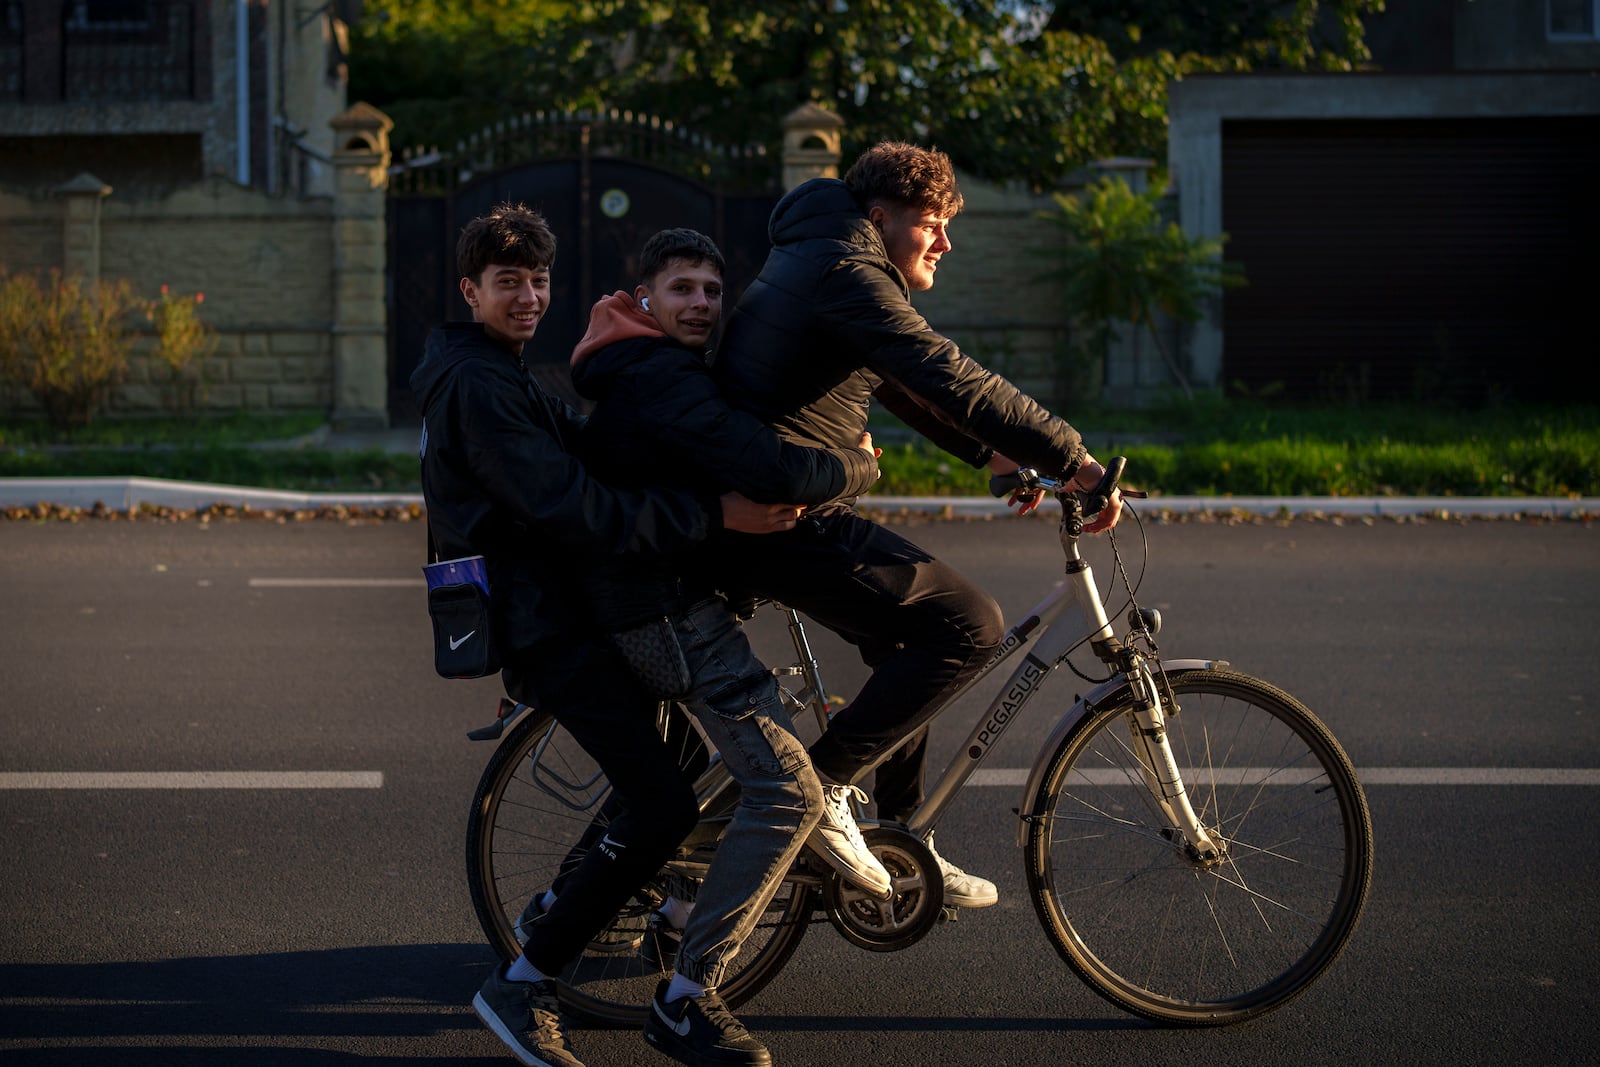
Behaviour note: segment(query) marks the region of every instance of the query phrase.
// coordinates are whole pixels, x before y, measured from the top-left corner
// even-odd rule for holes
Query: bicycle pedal
[[[954,922],[958,921],[959,913],[959,908],[953,905],[945,904],[941,904],[941,907],[938,922],[942,923],[947,922]]]

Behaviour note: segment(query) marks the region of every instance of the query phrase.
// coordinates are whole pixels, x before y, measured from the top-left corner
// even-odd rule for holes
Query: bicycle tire
[[[1259,679],[1226,670],[1199,670],[1170,676],[1178,711],[1167,718],[1167,735],[1191,802],[1208,831],[1227,843],[1222,861],[1209,866],[1188,852],[1181,834],[1172,840],[1143,782],[1127,729],[1132,716],[1126,692],[1087,712],[1053,753],[1033,803],[1027,838],[1028,881],[1039,918],[1061,957],[1098,994],[1137,1016],[1170,1024],[1208,1027],[1238,1022],[1278,1008],[1304,992],[1340,954],[1356,928],[1370,888],[1373,864],[1372,830],[1367,802],[1349,759],[1329,730],[1295,698]]]
[[[591,758],[548,714],[533,710],[517,723],[489,759],[473,797],[467,828],[466,857],[470,895],[484,935],[502,961],[513,961],[521,951],[512,928],[530,896],[551,886],[592,828],[603,830],[608,783]],[[658,980],[670,973],[671,963],[653,959],[645,945],[629,947],[642,933],[654,892],[692,899],[698,880],[670,862],[612,921],[558,977],[563,1007],[575,1022],[601,1027],[641,1027]],[[718,990],[730,1007],[748,1000],[772,979],[795,951],[816,907],[815,890],[785,880],[754,932],[734,959]],[[677,742],[679,756],[692,737]]]

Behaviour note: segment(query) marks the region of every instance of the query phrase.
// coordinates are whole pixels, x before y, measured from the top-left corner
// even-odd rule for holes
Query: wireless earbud
[[[648,296],[640,298],[640,307],[647,312],[650,310],[649,300]]]

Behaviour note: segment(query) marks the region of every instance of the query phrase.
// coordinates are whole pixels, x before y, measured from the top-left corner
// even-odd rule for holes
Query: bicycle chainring
[[[878,857],[890,874],[895,892],[889,901],[879,901],[845,881],[831,868],[824,879],[822,895],[825,912],[833,926],[850,942],[867,950],[884,952],[901,950],[919,941],[941,918],[943,899],[943,878],[934,856],[923,841],[897,827],[881,826],[863,830],[863,837],[871,852]]]

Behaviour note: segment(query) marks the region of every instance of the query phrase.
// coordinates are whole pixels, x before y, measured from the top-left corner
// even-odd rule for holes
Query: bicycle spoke
[[[511,927],[534,894],[552,888],[588,854],[589,843],[604,834],[615,811],[608,783],[585,752],[547,716],[535,711],[516,725],[491,758],[470,811],[468,874],[479,919],[490,941],[505,960],[519,951]],[[648,913],[670,895],[692,904],[709,854],[698,849],[688,861],[670,863],[621,909],[614,919],[561,974],[563,1004],[575,1017],[604,1025],[639,1025],[658,981],[673,968],[670,945],[664,958],[647,930]],[[761,987],[787,959],[812,920],[814,890],[802,883],[784,882],[737,955],[720,988],[726,1002],[735,1004]],[[705,767],[704,752],[685,721],[679,765]]]
[[[1142,741],[1126,728],[1127,712],[1109,708],[1083,721],[1064,742],[1030,831],[1030,880],[1048,889],[1033,898],[1061,954],[1098,992],[1133,1012],[1168,1021],[1213,1024],[1268,1010],[1300,992],[1334,958],[1353,928],[1370,874],[1370,829],[1357,785],[1346,777],[1325,729],[1281,692],[1230,671],[1201,671],[1173,681],[1178,711],[1167,719],[1165,734],[1196,815],[1218,846],[1218,855],[1196,853],[1147,784],[1149,757],[1141,758]]]

